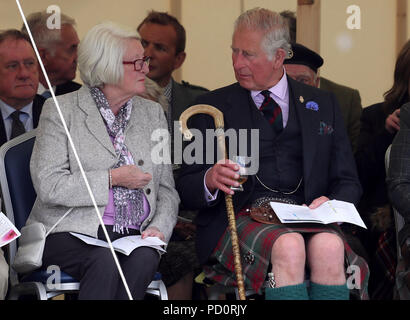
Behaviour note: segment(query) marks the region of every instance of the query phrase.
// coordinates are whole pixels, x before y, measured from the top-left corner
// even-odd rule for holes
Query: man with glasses
[[[13,138],[27,131],[31,130],[37,126],[42,106],[44,102],[44,98],[36,94],[39,81],[38,63],[35,54],[28,37],[18,30],[11,29],[0,33],[0,107],[2,116],[0,120],[0,145]]]
[[[9,140],[12,139],[25,132],[31,130],[37,126],[44,99],[36,95],[38,84],[38,66],[34,51],[27,36],[17,30],[11,29],[0,32],[0,109],[1,113],[0,122],[0,146]],[[8,267],[1,249],[0,250],[0,299],[4,299],[7,291],[8,275]]]

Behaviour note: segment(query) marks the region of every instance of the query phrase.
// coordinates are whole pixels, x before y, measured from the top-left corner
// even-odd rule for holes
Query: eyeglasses
[[[150,58],[149,56],[144,56],[143,58],[137,59],[133,61],[123,61],[123,64],[133,64],[134,66],[135,71],[141,71],[144,66],[144,62],[147,66],[149,66]]]

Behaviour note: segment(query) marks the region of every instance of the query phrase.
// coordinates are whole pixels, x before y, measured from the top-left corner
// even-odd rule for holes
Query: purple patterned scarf
[[[124,131],[128,124],[130,118],[132,107],[132,103],[130,99],[120,110],[117,116],[114,115],[104,94],[99,88],[94,87],[89,90],[104,120],[110,137],[113,141],[113,144],[118,160],[117,164],[113,166],[113,169],[126,165],[134,165],[134,161],[132,156],[124,142],[125,138]],[[113,186],[113,193],[115,213],[113,230],[118,233],[124,233],[124,229],[131,225],[137,225],[140,218],[144,213],[143,202],[143,194],[141,189],[133,190],[118,186]]]

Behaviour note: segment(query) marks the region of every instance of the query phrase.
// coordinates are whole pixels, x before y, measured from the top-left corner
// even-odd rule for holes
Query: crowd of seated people
[[[401,271],[409,269],[407,192],[398,185],[408,176],[405,161],[408,144],[408,108],[402,109],[406,117],[401,118],[401,107],[410,101],[410,41],[405,44],[396,61],[393,85],[382,102],[362,109],[359,91],[320,77],[323,59],[319,54],[296,42],[296,18],[293,12],[277,13],[267,9],[255,8],[245,12],[236,19],[232,38],[232,60],[236,83],[210,92],[206,88],[174,80],[173,72],[182,66],[186,57],[185,46],[187,36],[184,28],[175,17],[163,12],[150,11],[145,19],[129,30],[112,23],[102,23],[91,28],[80,43],[73,18],[61,13],[61,30],[46,28],[49,12],[32,12],[27,21],[54,93],[58,99],[71,134],[77,142],[91,187],[102,216],[103,226],[98,220],[78,166],[73,159],[63,128],[58,119],[51,93],[25,28],[0,31],[0,145],[28,131],[39,127],[30,167],[37,198],[27,223],[41,222],[48,230],[71,207],[70,218],[62,220],[46,239],[43,257],[44,265],[56,265],[80,282],[79,299],[143,299],[148,285],[156,271],[161,272],[170,300],[207,298],[194,279],[200,273],[208,284],[237,285],[234,276],[233,256],[224,195],[232,194],[241,249],[245,286],[268,300],[393,299],[396,273],[396,238],[392,204],[403,212],[406,222],[399,241],[406,262]],[[182,166],[173,164],[174,146],[174,123],[187,108],[196,104],[211,104],[224,113],[225,130],[256,129],[260,131],[258,172],[244,183],[242,192],[232,191],[238,184],[238,165],[230,161],[192,163],[183,161]],[[307,206],[313,210],[332,198],[354,203],[368,228],[364,230],[350,225],[293,225],[256,221],[252,215],[255,209],[274,201]],[[117,255],[130,289],[126,291],[110,250],[84,244],[68,232],[76,232],[105,240],[105,228],[111,241],[128,235],[155,236],[168,243],[165,255],[149,247],[138,248],[129,256]],[[158,164],[151,159],[151,133],[159,127],[169,131],[170,162]],[[0,248],[0,299],[7,298],[9,265]],[[203,133],[216,127],[210,117],[194,116],[189,125]],[[353,261],[361,270],[361,284],[353,288],[349,287],[346,270]],[[384,156],[388,147],[394,140],[393,157],[389,180],[390,195],[387,190]],[[251,138],[245,148],[234,152],[252,154]],[[78,66],[82,84],[74,82]],[[205,158],[209,146],[204,142],[202,153]]]

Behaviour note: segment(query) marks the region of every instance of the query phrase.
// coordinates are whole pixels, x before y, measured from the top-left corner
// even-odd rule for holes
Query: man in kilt
[[[252,289],[259,293],[265,290],[265,299],[349,299],[349,290],[360,298],[367,298],[368,268],[364,260],[353,252],[346,242],[338,225],[306,224],[264,224],[251,218],[250,213],[253,208],[265,205],[272,200],[307,205],[311,208],[316,208],[329,199],[343,200],[356,204],[359,200],[362,192],[357,175],[350,145],[338,104],[333,94],[297,82],[286,76],[282,62],[292,56],[288,27],[279,14],[266,9],[257,8],[245,12],[236,20],[232,41],[232,60],[237,83],[208,93],[197,99],[196,103],[212,105],[223,113],[225,129],[235,130],[238,140],[235,145],[240,146],[244,136],[239,134],[239,130],[246,129],[247,144],[243,155],[250,155],[254,146],[258,147],[256,156],[252,155],[252,161],[258,163],[257,173],[249,176],[243,185],[244,191],[235,193],[229,188],[238,184],[238,165],[228,160],[208,164],[209,152],[214,152],[216,141],[211,151],[206,135],[207,129],[215,129],[213,119],[206,115],[193,116],[189,125],[203,133],[203,150],[195,150],[195,163],[184,163],[176,186],[186,208],[198,209],[196,246],[199,259],[205,270],[207,277],[225,285],[236,285],[235,281],[230,234],[227,229],[227,218],[224,193],[232,194],[235,211],[243,270],[246,289]],[[258,141],[252,141],[251,128],[259,131]],[[310,280],[307,289],[305,278]]]

